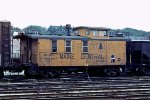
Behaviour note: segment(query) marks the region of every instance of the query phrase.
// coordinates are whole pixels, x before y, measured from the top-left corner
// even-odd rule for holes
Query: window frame
[[[75,35],[79,35],[79,30],[75,30],[74,33]]]
[[[58,44],[57,40],[51,40],[51,52],[53,53],[57,53],[58,51]],[[57,52],[53,51],[53,41],[57,42],[56,43],[56,51]]]
[[[86,30],[85,33],[86,35],[90,35],[90,30]]]
[[[115,59],[116,59],[114,54],[112,54],[111,57],[111,63],[115,63]],[[112,57],[113,56],[115,57]]]
[[[72,51],[72,41],[71,40],[65,40],[65,48],[65,53],[71,53]],[[67,46],[66,43],[67,45],[67,41],[70,41],[70,46]],[[70,52],[66,51],[67,49],[66,48],[69,47],[70,47]]]
[[[97,30],[93,30],[93,36],[98,37],[99,35],[99,31]],[[96,33],[97,33],[97,34],[96,35]]]
[[[82,53],[88,53],[89,52],[88,47],[89,49],[88,45],[88,41],[83,41],[82,39]],[[87,45],[85,47],[84,42],[87,42]],[[87,48],[87,51],[84,51],[84,48]]]
[[[105,36],[104,33],[104,31],[99,31],[99,36]]]
[[[104,31],[104,36],[107,36],[107,31]]]

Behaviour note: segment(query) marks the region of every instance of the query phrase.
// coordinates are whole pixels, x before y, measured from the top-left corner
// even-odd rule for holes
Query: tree
[[[13,32],[20,32],[21,30],[21,29],[17,27],[14,27],[12,28]]]
[[[67,35],[67,31],[66,27],[61,25],[59,26],[54,26],[50,25],[46,32],[48,34],[62,35]],[[70,32],[72,32],[72,28],[71,27]]]
[[[46,30],[46,28],[44,27],[39,26],[35,25],[32,25],[28,26],[22,30],[26,33],[39,34],[45,34]]]

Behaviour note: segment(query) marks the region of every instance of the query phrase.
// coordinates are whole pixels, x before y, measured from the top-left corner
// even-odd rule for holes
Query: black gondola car
[[[127,70],[131,73],[135,73],[139,74],[150,75],[150,40],[131,40],[127,42]]]

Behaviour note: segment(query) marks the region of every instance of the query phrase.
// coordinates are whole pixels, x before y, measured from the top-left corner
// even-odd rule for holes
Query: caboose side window
[[[115,55],[111,55],[111,63],[114,63],[115,61]]]
[[[88,41],[83,41],[82,46],[82,52],[88,52]]]
[[[107,36],[107,32],[105,30],[104,32],[104,36]]]
[[[85,34],[88,35],[90,35],[90,30],[86,30]]]
[[[93,36],[99,36],[99,35],[98,31],[93,31]]]
[[[71,41],[70,40],[66,40],[65,45],[65,51],[67,52],[71,52]]]
[[[56,40],[52,40],[52,52],[57,52],[57,41]]]
[[[79,35],[79,31],[74,31],[75,36],[76,35]]]

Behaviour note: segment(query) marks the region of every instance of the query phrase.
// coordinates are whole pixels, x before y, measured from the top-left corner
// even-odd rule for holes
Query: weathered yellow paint
[[[95,54],[100,55],[100,59],[89,59],[88,61],[89,65],[106,65],[107,60],[106,62],[107,59],[106,58],[107,53],[106,55],[107,47],[106,48],[107,44],[107,41],[95,40],[91,40],[93,41],[89,41],[89,52],[90,54],[94,54],[95,56]],[[99,49],[99,44],[102,43],[103,49]]]
[[[126,63],[126,42],[124,41],[108,41],[107,46],[107,65],[125,65]],[[113,63],[111,63],[111,55],[115,55],[115,62]],[[120,58],[120,62],[119,60]]]
[[[65,44],[64,40],[57,40],[57,44],[58,48],[57,48],[59,53],[64,53],[65,51]]]
[[[95,39],[93,38],[88,41],[88,51],[87,53],[83,53],[82,50],[82,40],[71,40],[72,48],[72,52],[70,53],[66,53],[65,50],[65,40],[63,39],[58,39],[57,42],[57,51],[56,53],[52,52],[52,40],[48,39],[43,39],[33,40],[31,46],[32,44],[32,49],[30,53],[32,63],[37,64],[38,64],[38,66],[61,66],[94,66],[113,65],[125,65],[126,63],[126,41],[119,41],[111,40],[111,42],[108,38],[108,40]],[[25,40],[22,40],[21,43],[21,51],[22,57],[21,55],[22,62],[26,62],[30,59],[27,56],[27,45]],[[115,55],[115,62],[111,62],[111,55]],[[99,48],[101,42],[102,46],[102,49]]]
[[[126,45],[125,47],[126,42],[124,41],[117,41],[91,40],[88,41],[88,53],[83,53],[82,50],[82,41],[80,40],[72,40],[72,52],[70,53],[65,53],[65,40],[57,40],[57,51],[59,52],[53,53],[51,51],[51,40],[47,39],[39,39],[38,48],[38,65],[41,66],[88,66],[86,65],[90,66],[97,65],[95,66],[112,65],[125,65],[126,61]],[[111,55],[114,54],[115,56],[115,61],[113,64],[111,61]],[[99,44],[102,43],[103,49],[99,49]],[[119,59],[121,60],[118,60]]]
[[[48,39],[39,39],[38,42],[38,65],[41,66],[49,66],[50,64],[50,53],[51,49],[50,40]]]
[[[79,66],[81,65],[84,66],[84,62],[86,61],[83,60],[79,58],[81,58],[82,46],[82,41],[80,40],[72,40],[72,47],[73,59],[71,59],[71,65],[74,66],[74,65]]]
[[[79,29],[78,32],[79,30],[79,35],[82,36],[86,36],[85,31],[86,33],[86,29]]]

